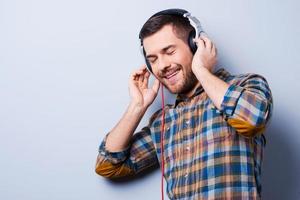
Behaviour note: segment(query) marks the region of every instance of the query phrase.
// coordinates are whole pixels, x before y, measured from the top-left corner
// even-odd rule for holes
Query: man
[[[261,168],[263,151],[265,144],[264,129],[270,117],[272,108],[272,98],[270,89],[266,81],[262,76],[255,74],[232,75],[224,69],[215,71],[217,52],[215,45],[208,37],[202,35],[194,40],[197,45],[197,51],[193,52],[188,43],[188,39],[193,28],[187,19],[171,14],[163,14],[152,17],[145,23],[140,33],[140,37],[143,45],[145,56],[152,72],[156,79],[152,87],[148,87],[148,81],[150,73],[145,66],[133,72],[129,81],[129,90],[131,101],[125,113],[117,125],[109,132],[100,145],[96,166],[96,173],[107,178],[113,178],[137,174],[151,166],[164,163],[163,172],[167,185],[167,193],[170,199],[259,199],[261,195]],[[144,114],[156,97],[159,89],[159,82],[163,84],[171,93],[178,94],[174,105],[167,105],[164,109],[164,130],[161,131],[162,123],[162,108],[152,115],[147,126],[137,133],[133,134]],[[161,132],[163,133],[163,149],[161,149]],[[163,163],[160,157],[163,151]]]

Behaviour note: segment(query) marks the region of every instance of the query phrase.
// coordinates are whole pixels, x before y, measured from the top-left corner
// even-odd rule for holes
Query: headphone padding
[[[195,33],[196,35],[194,28],[189,34],[188,40],[188,44],[193,54],[195,54],[196,50],[197,50],[197,46],[195,42],[193,40],[195,37]]]

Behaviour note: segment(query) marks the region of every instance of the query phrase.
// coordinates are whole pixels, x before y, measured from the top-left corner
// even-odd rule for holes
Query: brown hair
[[[190,32],[194,29],[190,24],[189,20],[186,18],[180,16],[174,15],[160,15],[149,18],[143,26],[141,30],[139,36],[142,44],[144,38],[150,36],[158,31],[164,26],[169,24],[173,26],[173,30],[177,37],[181,39],[186,43],[188,44],[188,39]]]

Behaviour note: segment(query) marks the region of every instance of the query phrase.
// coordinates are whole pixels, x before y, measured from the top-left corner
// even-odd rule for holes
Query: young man
[[[263,132],[270,115],[272,107],[272,98],[270,89],[266,81],[262,76],[255,74],[232,75],[224,69],[214,70],[217,58],[217,49],[209,37],[201,36],[193,41],[197,44],[197,52],[192,52],[188,40],[190,33],[193,29],[188,19],[172,14],[163,14],[152,17],[145,23],[140,33],[140,37],[143,45],[145,56],[152,72],[156,79],[152,87],[148,87],[148,81],[150,74],[144,66],[132,73],[129,82],[129,89],[131,101],[125,113],[117,125],[109,132],[100,145],[96,166],[96,173],[107,178],[113,178],[137,174],[147,168],[161,163],[161,151],[163,153],[164,169],[163,173],[167,184],[167,193],[170,199],[257,199],[261,197],[261,169],[263,150],[265,143]],[[133,134],[144,114],[156,97],[159,89],[159,82],[163,84],[171,93],[178,94],[174,105],[167,105],[164,109],[164,138],[162,151],[161,144],[162,108],[152,115],[147,126],[137,133]]]

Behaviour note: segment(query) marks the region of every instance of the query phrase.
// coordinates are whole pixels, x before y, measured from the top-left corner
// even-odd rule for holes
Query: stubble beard
[[[198,81],[196,77],[192,71],[185,71],[186,74],[183,74],[184,78],[184,80],[179,83],[178,84],[177,86],[173,87],[172,86],[170,87],[164,82],[163,86],[164,85],[170,92],[170,93],[175,94],[185,95],[186,94],[192,90],[193,90]],[[182,66],[180,66],[182,71],[181,73],[183,73]]]

